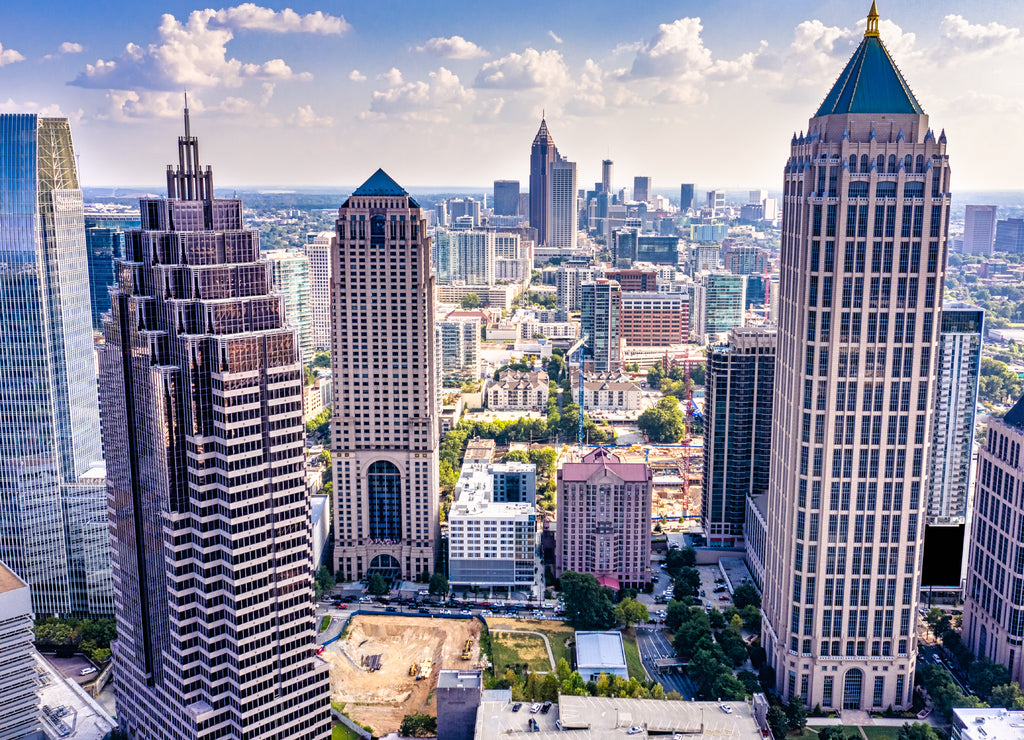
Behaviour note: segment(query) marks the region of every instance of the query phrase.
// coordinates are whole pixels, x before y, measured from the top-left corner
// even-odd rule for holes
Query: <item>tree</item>
[[[691,608],[689,604],[679,600],[671,599],[668,603],[666,611],[665,627],[669,630],[675,632],[681,625],[689,615]]]
[[[1016,682],[1012,682],[996,686],[991,690],[988,703],[993,707],[1000,707],[1012,710],[1024,710],[1024,692]]]
[[[325,593],[334,588],[335,582],[334,576],[326,566],[321,566],[316,573],[315,582],[315,592],[318,599]]]
[[[367,589],[371,595],[384,595],[389,593],[389,588],[387,583],[381,574],[375,572],[369,577]]]
[[[583,630],[594,629],[601,630],[611,628],[615,623],[614,609],[609,593],[597,580],[593,575],[569,571],[562,574],[560,584],[565,605],[565,611],[569,621],[576,627]]]
[[[654,365],[648,370],[647,377],[647,382],[650,387],[658,387],[661,381],[666,376],[660,363]]]
[[[750,582],[744,582],[735,588],[733,592],[733,602],[738,609],[742,609],[748,605],[752,605],[759,608],[761,605],[761,598],[756,588]]]
[[[501,459],[501,462],[514,462],[529,463],[529,457],[527,452],[523,450],[513,450],[504,454]]]
[[[982,700],[988,701],[994,687],[1009,683],[1010,679],[1009,672],[1004,665],[989,660],[983,659],[972,662],[968,669],[968,680],[972,688]]]
[[[695,596],[700,592],[700,575],[696,568],[690,567],[685,567],[680,570],[674,582],[674,595],[677,598],[684,595]]]
[[[560,681],[564,681],[568,679],[573,672],[565,657],[560,657],[556,665],[556,675]]]
[[[741,683],[748,694],[754,694],[762,691],[762,689],[757,675],[751,671],[747,670],[741,670],[737,675],[737,680]]]
[[[482,307],[482,302],[478,294],[474,293],[469,293],[461,298],[460,304],[463,309],[470,310]]]
[[[898,740],[939,740],[939,737],[932,727],[926,723],[916,722],[912,724],[908,723],[904,723],[900,728],[897,736]]]
[[[448,460],[441,460],[439,466],[439,483],[442,491],[449,493],[453,492],[458,479],[458,474],[451,464]]]
[[[329,352],[318,352],[314,358],[312,364],[313,368],[330,368],[331,364],[331,357]]]
[[[687,565],[682,551],[675,549],[670,549],[665,557],[665,564],[667,573],[674,578],[678,575],[680,569]]]
[[[751,603],[741,609],[740,615],[742,619],[744,628],[753,633],[759,634],[761,630],[761,614],[759,608]]]
[[[444,595],[448,593],[449,589],[448,581],[442,572],[438,571],[431,576],[428,589],[430,594],[435,595]]]
[[[724,672],[719,675],[712,687],[712,695],[716,700],[727,701],[741,701],[745,699],[747,691],[743,683],[741,682],[729,672]]]
[[[541,691],[540,700],[545,701],[557,702],[560,683],[556,674],[548,672],[545,676],[542,682],[540,690]]]
[[[786,707],[787,722],[791,731],[794,732],[801,730],[806,726],[807,714],[807,708],[799,697],[792,697]]]
[[[673,643],[678,655],[685,660],[694,654],[697,645],[705,638],[711,639],[711,630],[707,617],[701,609],[690,609],[689,617],[683,621],[675,634]]]
[[[698,649],[693,655],[688,664],[687,669],[688,674],[700,687],[701,692],[706,696],[711,697],[713,688],[720,675],[727,674],[731,676],[731,672],[725,663],[721,650],[703,649]]]
[[[847,740],[844,730],[841,726],[824,726],[826,727],[817,728],[818,734],[818,740]]]
[[[425,714],[413,713],[404,716],[400,725],[399,734],[406,737],[435,737],[437,734],[437,718],[433,716]]]
[[[930,630],[935,638],[941,639],[945,633],[952,629],[952,620],[951,616],[941,609],[933,606],[924,617],[925,622],[929,625]]]
[[[691,567],[696,566],[696,549],[691,546],[687,546],[675,551],[678,552],[681,558],[681,564],[685,567]]]
[[[646,622],[649,618],[648,608],[643,603],[627,597],[620,602],[614,609],[614,614],[617,621],[623,624],[628,628]]]
[[[645,411],[638,417],[637,424],[640,430],[652,443],[674,443],[679,441],[685,433],[685,418],[676,398],[672,397],[667,397],[659,400],[654,407]]]
[[[527,462],[533,463],[536,467],[538,479],[548,479],[554,472],[557,460],[557,454],[553,447],[544,447],[540,448],[529,450]]]
[[[721,646],[723,651],[733,665],[737,667],[746,662],[747,656],[746,645],[741,636],[737,633],[729,629],[727,629],[718,634],[718,641]]]
[[[767,722],[776,740],[781,740],[785,737],[789,730],[789,726],[787,716],[785,710],[780,706],[774,705],[769,708],[767,715]]]

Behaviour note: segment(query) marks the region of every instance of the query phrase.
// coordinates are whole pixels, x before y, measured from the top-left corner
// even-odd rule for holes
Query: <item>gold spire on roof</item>
[[[879,28],[878,30],[879,15],[877,11],[876,4],[873,0],[871,8],[867,17],[867,24],[865,32],[865,38],[872,37],[879,37]]]

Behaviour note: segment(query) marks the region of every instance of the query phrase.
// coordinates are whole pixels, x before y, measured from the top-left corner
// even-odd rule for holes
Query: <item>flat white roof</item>
[[[613,631],[605,632],[576,632],[576,643],[577,665],[589,668],[602,667],[622,669],[626,667],[626,661],[621,633]]]
[[[1020,740],[1024,735],[1024,711],[1013,711],[997,708],[985,708],[981,709],[967,708],[955,708],[954,713],[954,725],[961,727],[961,737],[965,740]]]

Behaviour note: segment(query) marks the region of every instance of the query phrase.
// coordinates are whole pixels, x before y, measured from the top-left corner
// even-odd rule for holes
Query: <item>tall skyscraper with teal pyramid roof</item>
[[[335,399],[332,421],[336,535],[335,559],[338,578],[355,581],[372,572],[391,580],[411,580],[434,572],[439,544],[437,384],[433,304],[434,280],[430,268],[430,243],[419,204],[384,171],[379,169],[343,203],[336,224],[337,248],[332,251],[332,364]]]
[[[803,133],[793,136],[785,172],[772,464],[767,504],[762,640],[782,698],[825,709],[879,710],[908,707],[912,700],[916,650],[915,623],[926,510],[928,463],[931,449],[942,292],[950,199],[945,135],[936,137],[922,108],[879,37],[877,9],[872,4],[864,38]]]

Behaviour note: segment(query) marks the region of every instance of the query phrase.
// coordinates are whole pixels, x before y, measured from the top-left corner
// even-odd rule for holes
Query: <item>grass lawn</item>
[[[640,681],[644,681],[647,677],[641,659],[635,634],[630,630],[623,633],[623,643],[628,670],[629,678],[635,678]]]
[[[496,676],[502,676],[510,664],[517,664],[526,663],[531,671],[536,672],[540,671],[549,672],[552,668],[549,662],[545,646],[541,638],[536,635],[508,633],[492,633],[492,649]]]
[[[862,729],[869,740],[897,740],[900,728],[896,726],[864,726]],[[910,719],[908,722],[912,722]]]
[[[332,621],[332,617],[329,615],[325,615],[322,619],[320,624],[319,631],[323,632],[327,630]]]
[[[509,619],[501,618],[490,618],[486,620],[490,629],[508,629],[540,632],[548,637],[556,665],[561,658],[565,658],[571,667],[574,663],[574,657],[571,650],[565,646],[566,641],[574,639],[574,629],[560,622],[547,620]],[[492,631],[492,642],[497,637]],[[497,664],[497,654],[494,660]]]
[[[818,737],[817,730],[821,730],[823,726],[812,727],[808,725],[800,736],[795,736],[791,735],[786,737],[801,737],[807,740],[814,740]],[[853,726],[842,726],[846,737],[850,740],[864,740],[860,732],[860,728]],[[887,728],[879,728],[882,729],[889,729]]]
[[[332,740],[361,740],[361,736],[356,733],[345,725],[339,723],[335,723],[332,732]]]

